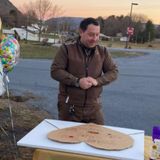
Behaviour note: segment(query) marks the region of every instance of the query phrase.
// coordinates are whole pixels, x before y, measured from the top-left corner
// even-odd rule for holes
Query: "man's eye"
[[[87,34],[92,37],[93,36],[95,35],[93,34]]]
[[[98,34],[94,34],[90,33],[92,34],[87,34],[91,37],[98,37],[100,35]]]

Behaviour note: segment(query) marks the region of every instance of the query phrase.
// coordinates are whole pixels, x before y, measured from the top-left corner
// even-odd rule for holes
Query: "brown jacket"
[[[67,44],[63,44],[60,48],[51,66],[51,77],[56,80],[60,82],[59,89],[59,94],[58,101],[63,103],[66,101],[67,97],[69,98],[68,103],[80,106],[89,106],[95,104],[100,103],[99,100],[102,90],[102,86],[108,84],[117,78],[117,71],[118,73],[117,66],[116,66],[106,48],[98,45],[96,46],[94,51],[93,52],[90,56],[87,56],[84,52],[84,50],[79,41],[79,40]],[[84,90],[80,88],[75,86],[78,77],[78,79],[79,79],[83,77],[87,77],[88,76],[95,78],[98,82],[98,84],[96,87],[92,87],[86,90]]]

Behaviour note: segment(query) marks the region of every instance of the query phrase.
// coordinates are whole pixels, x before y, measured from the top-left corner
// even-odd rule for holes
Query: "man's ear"
[[[79,33],[80,35],[84,32],[83,31],[82,29],[79,29]]]

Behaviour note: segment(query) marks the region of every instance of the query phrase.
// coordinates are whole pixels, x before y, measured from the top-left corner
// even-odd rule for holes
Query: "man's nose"
[[[94,36],[93,40],[94,38],[94,42],[95,41],[99,40],[99,36]]]

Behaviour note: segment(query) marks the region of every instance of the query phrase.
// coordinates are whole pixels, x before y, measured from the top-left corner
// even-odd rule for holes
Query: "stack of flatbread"
[[[78,126],[61,129],[59,129],[55,131],[53,131],[48,134],[48,138],[55,141],[66,143],[77,143],[84,142],[89,145],[96,148],[100,149],[113,150],[122,150],[133,146],[133,140],[130,136],[120,132],[107,128],[104,127],[100,125],[92,124],[83,124],[85,125],[80,125]]]

